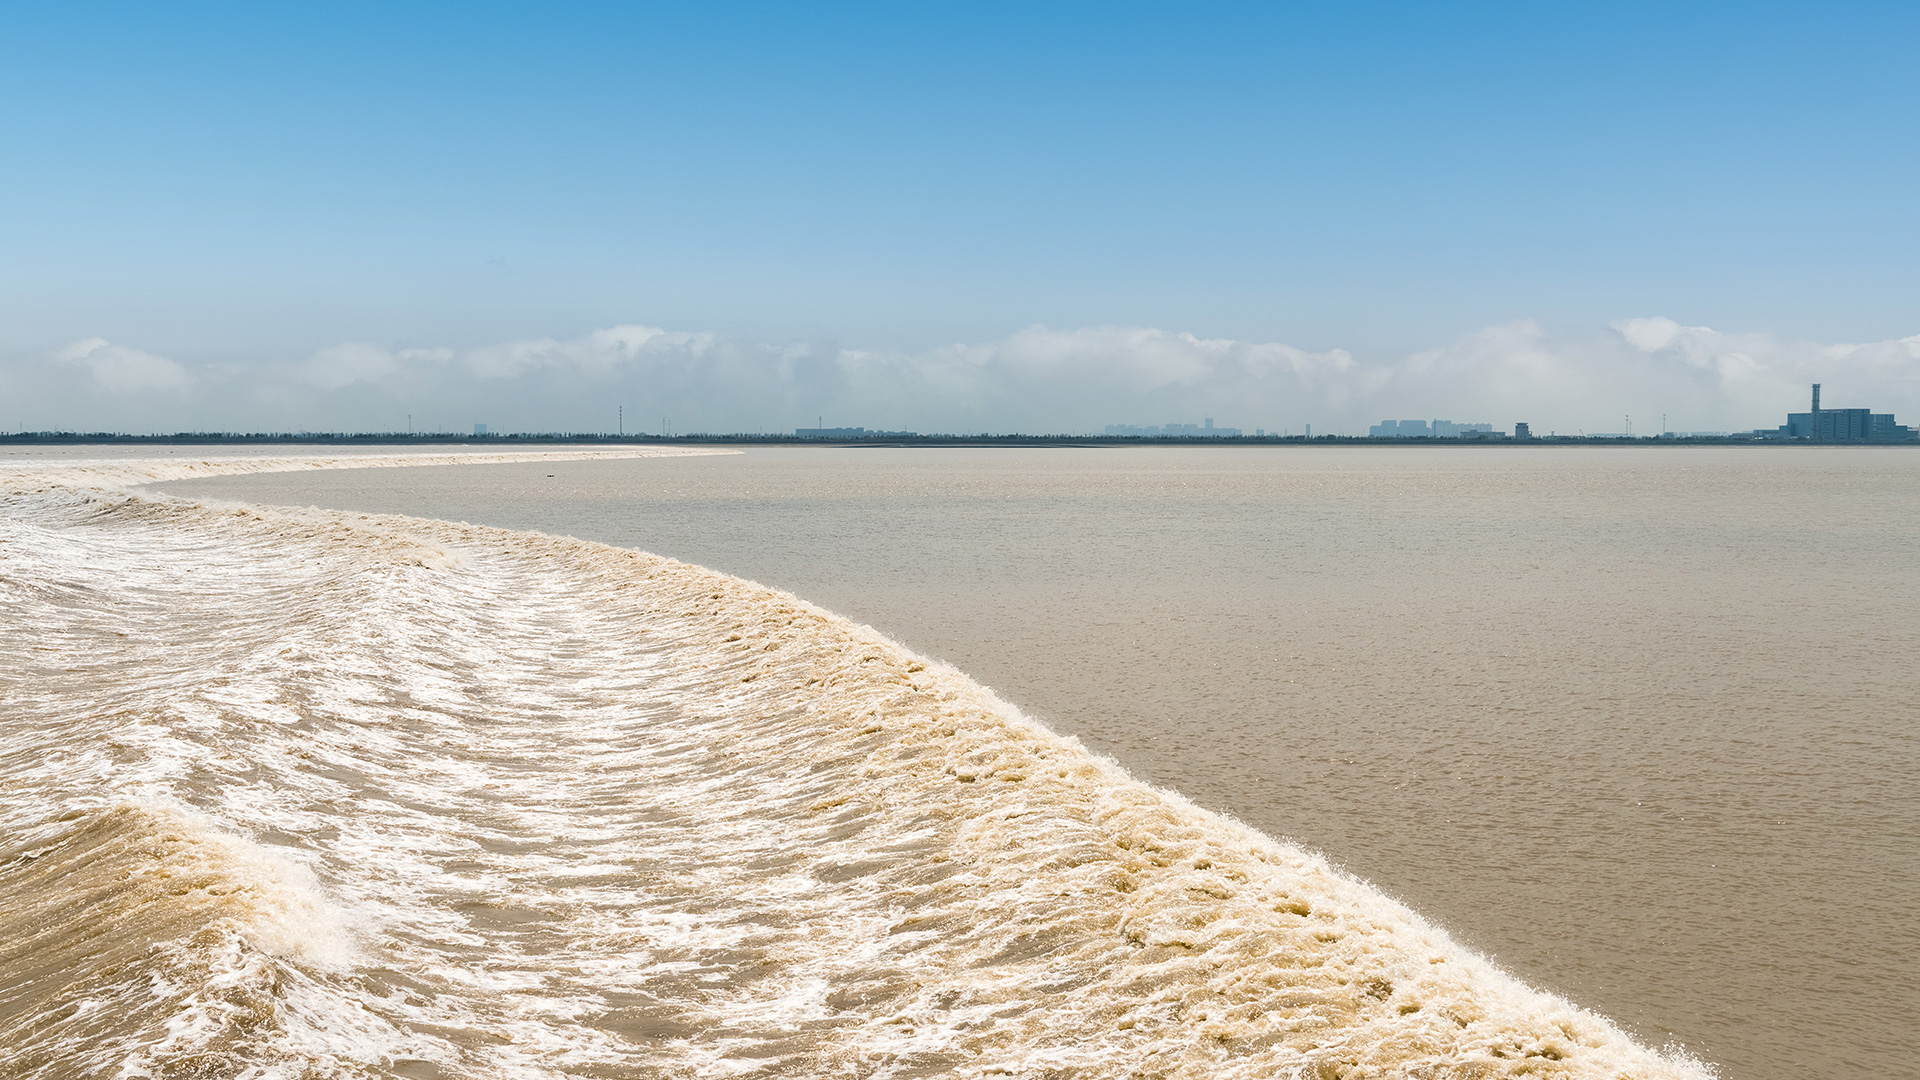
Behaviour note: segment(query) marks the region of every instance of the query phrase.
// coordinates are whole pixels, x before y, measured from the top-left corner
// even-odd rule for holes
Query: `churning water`
[[[129,483],[287,463],[44,462],[7,469],[0,533],[0,1071],[11,1077],[126,1076],[1689,1076],[1699,1067],[1641,1047],[1669,1033],[1722,1060],[1775,1049],[1736,1043],[1750,1014],[1821,1069],[1910,1070],[1915,819],[1912,539],[1849,501],[1916,497],[1906,457],[1693,459],[1690,486],[1653,500],[1626,459],[1016,455],[756,454],[239,477],[194,490],[350,502],[633,542],[792,587],[963,665],[1135,770],[1261,827],[1266,835],[1146,783],[1031,720],[959,671],[770,587],[633,550],[448,521],[250,506],[128,491]],[[1505,974],[1399,904],[1278,835],[1328,851],[1523,972],[1633,1023],[1641,1041]],[[1781,983],[1802,987],[1802,1014],[1777,1010]],[[1835,997],[1831,967],[1849,968],[1858,995]]]

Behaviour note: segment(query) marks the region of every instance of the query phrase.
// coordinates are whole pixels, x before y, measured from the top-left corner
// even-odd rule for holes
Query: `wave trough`
[[[963,674],[777,590],[652,555],[557,537],[417,519],[195,503],[123,490],[181,466],[116,463],[12,474],[0,523],[0,685],[0,1071],[18,1077],[454,1077],[885,1076],[1702,1077],[1705,1067],[1639,1046],[1604,1020],[1505,976],[1403,907],[1321,860],[1147,785],[1028,719]]]

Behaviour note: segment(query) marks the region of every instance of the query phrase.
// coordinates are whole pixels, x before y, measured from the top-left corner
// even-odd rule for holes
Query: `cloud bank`
[[[93,337],[51,352],[0,360],[0,426],[10,430],[242,431],[464,431],[481,422],[498,431],[612,432],[623,406],[628,432],[779,432],[816,424],[939,432],[1086,433],[1114,423],[1216,422],[1250,430],[1359,434],[1379,420],[1440,418],[1502,426],[1525,420],[1538,432],[1619,431],[1630,416],[1636,432],[1679,430],[1737,430],[1776,425],[1787,410],[1803,408],[1808,382],[1826,383],[1825,401],[1836,407],[1868,406],[1920,421],[1920,336],[1861,344],[1794,342],[1647,317],[1575,332],[1553,331],[1527,320],[1492,326],[1437,348],[1387,360],[1139,327],[1029,328],[988,343],[951,345],[916,353],[886,353],[821,342],[758,343],[718,334],[623,324],[574,338],[519,340],[462,351],[346,342],[301,358],[203,364]]]

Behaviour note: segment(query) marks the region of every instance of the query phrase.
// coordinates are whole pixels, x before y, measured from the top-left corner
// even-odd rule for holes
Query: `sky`
[[[1070,432],[1173,421],[1353,434],[1384,418],[1445,418],[1564,431],[1729,430],[1774,425],[1821,380],[1826,404],[1920,414],[1920,4],[485,4],[73,4],[0,7],[0,429],[171,430],[612,430],[623,406],[630,430],[779,431],[816,423],[932,431]]]

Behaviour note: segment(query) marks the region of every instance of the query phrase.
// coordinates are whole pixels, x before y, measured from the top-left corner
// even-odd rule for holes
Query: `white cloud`
[[[1212,415],[1221,425],[1358,434],[1380,419],[1443,418],[1508,425],[1524,419],[1540,430],[1617,430],[1630,414],[1638,431],[1655,431],[1663,413],[1676,430],[1734,430],[1773,425],[1804,402],[1809,381],[1826,383],[1826,401],[1920,417],[1920,336],[1860,344],[1795,342],[1647,317],[1577,330],[1553,330],[1528,319],[1495,325],[1402,358],[1363,359],[1343,350],[1308,351],[1282,343],[1213,338],[1149,327],[1026,328],[996,340],[904,352],[847,348],[830,341],[753,342],[719,334],[620,324],[573,338],[508,341],[464,351],[343,342],[299,360],[186,367],[169,359],[91,338],[60,351],[61,368],[90,378],[33,382],[31,365],[0,368],[20,399],[53,406],[44,426],[240,430],[399,430],[413,417],[420,429],[461,430],[482,421],[500,430],[609,431],[623,405],[629,430],[656,430],[664,416],[680,431],[782,431],[814,423],[945,431],[1087,432],[1111,423],[1191,422]],[[191,390],[159,405],[146,391]]]
[[[186,369],[171,359],[134,349],[115,345],[96,337],[73,343],[56,353],[59,360],[88,369],[97,385],[116,395],[131,395],[147,392],[185,389],[193,380]]]
[[[416,366],[444,365],[453,355],[452,350],[443,348],[394,350],[365,343],[344,343],[317,351],[305,364],[305,378],[313,385],[326,389],[337,389],[357,383],[377,383]]]
[[[1314,354],[1278,343],[1254,343],[1225,339],[1209,339],[1152,328],[1104,326],[1060,331],[1037,325],[981,347],[958,345],[906,362],[935,366],[955,360],[1000,377],[1025,382],[1067,379],[1144,393],[1196,386],[1216,379],[1257,380],[1279,376],[1314,378],[1353,370],[1353,358],[1343,350]]]
[[[681,356],[698,357],[711,348],[716,340],[716,334],[671,332],[659,328],[636,325],[621,325],[592,332],[584,337],[564,342],[549,338],[503,343],[470,351],[462,359],[469,370],[480,377],[496,379],[509,378],[538,370],[573,369],[605,377],[621,367],[650,358]]]
[[[1666,347],[1685,330],[1702,330],[1706,328],[1684,328],[1674,321],[1663,317],[1629,319],[1616,321],[1612,326],[1629,342],[1644,352],[1653,352]]]

